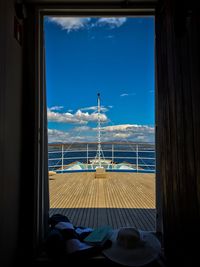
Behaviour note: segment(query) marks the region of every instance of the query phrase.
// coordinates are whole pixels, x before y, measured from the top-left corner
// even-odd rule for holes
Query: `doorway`
[[[155,191],[155,160],[155,116],[154,45],[154,17],[83,17],[45,16],[44,21],[45,35],[47,103],[49,155],[50,215],[59,212],[67,216],[76,225],[95,227],[105,224],[111,224],[114,229],[124,226],[134,226],[143,230],[155,231],[156,226]],[[97,128],[98,115],[101,116],[101,137],[102,159],[112,162],[106,165],[107,178],[99,180],[94,179],[94,166],[88,162],[96,156]],[[99,91],[101,92],[101,112],[99,115],[96,97]],[[61,190],[61,183],[66,190]]]

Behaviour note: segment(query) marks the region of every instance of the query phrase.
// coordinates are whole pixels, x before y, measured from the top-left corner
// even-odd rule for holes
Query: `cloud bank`
[[[97,111],[98,110],[98,106],[89,106],[91,107],[80,108],[81,111],[91,111],[89,110],[93,111]],[[108,107],[101,106],[101,112],[107,112],[110,108],[111,110],[112,106],[108,106]]]
[[[122,97],[129,96],[133,96],[137,94],[135,93],[123,93],[119,96]]]
[[[146,125],[128,124],[121,124],[123,125],[106,126],[101,128],[102,142],[110,142],[114,141],[127,142],[154,142],[155,134],[154,127]],[[50,130],[49,135],[49,142],[81,142],[79,141],[86,142],[97,142],[97,128],[93,128],[88,126],[79,126],[72,128],[69,132],[54,130]]]
[[[58,111],[64,108],[64,106],[54,106],[50,108],[49,109],[49,110],[54,111]]]
[[[86,18],[68,17],[48,17],[49,22],[55,23],[57,25],[61,27],[61,29],[66,30],[67,30],[67,32],[75,31],[87,27],[88,23],[90,22],[91,18]]]
[[[127,19],[123,17],[119,18],[114,18],[115,17],[111,18],[101,18],[97,21],[97,25],[103,26],[107,25],[111,28],[114,28],[122,26],[126,21]]]
[[[50,109],[48,109],[47,112],[48,121],[50,122],[67,123],[83,124],[87,124],[89,122],[97,122],[98,118],[98,114],[93,112],[94,113],[89,114],[88,112],[82,112],[80,109],[75,113],[74,114],[69,112],[63,113],[53,111]],[[100,116],[101,123],[102,122],[107,122],[108,120],[107,116],[106,115],[101,113]]]
[[[102,26],[100,27],[107,26],[111,29],[117,28],[121,26],[125,23],[127,19],[123,17],[115,18],[114,17],[110,18],[100,18],[96,19],[79,17],[48,17],[48,21],[57,25],[63,30],[66,30],[68,33],[72,31],[76,31],[82,29],[90,29],[92,28]]]

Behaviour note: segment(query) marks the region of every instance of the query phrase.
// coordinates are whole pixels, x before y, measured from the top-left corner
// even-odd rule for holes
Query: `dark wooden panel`
[[[190,7],[186,6],[186,1],[182,1],[182,5],[178,6],[177,1],[166,0],[161,2],[157,9],[156,20],[156,42],[157,64],[157,149],[159,157],[157,166],[162,184],[163,214],[164,240],[166,253],[170,259],[174,257],[179,260],[190,261],[193,256],[195,259],[195,247],[187,244],[192,244],[193,236],[199,235],[200,212],[199,190],[200,182],[200,174],[199,170],[200,162],[200,105],[199,101],[200,97],[200,54],[199,50],[200,44],[199,40],[200,30],[199,11],[191,8],[193,1],[190,1]]]

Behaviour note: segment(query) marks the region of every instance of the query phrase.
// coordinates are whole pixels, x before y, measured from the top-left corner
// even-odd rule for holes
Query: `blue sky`
[[[116,18],[46,17],[45,23],[46,77],[48,114],[49,142],[92,141],[96,140],[97,133],[96,129],[97,123],[97,115],[96,111],[97,99],[97,93],[101,93],[101,98],[102,112],[101,116],[102,126],[102,141],[123,141],[154,142],[154,96],[154,17],[140,17],[130,18],[120,17]]]

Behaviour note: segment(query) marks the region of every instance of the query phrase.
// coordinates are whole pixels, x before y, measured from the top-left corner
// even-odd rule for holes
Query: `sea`
[[[155,149],[155,144],[134,144],[101,144],[102,150],[101,155],[103,158],[113,160],[113,162],[118,164],[121,163],[129,163],[135,166],[137,165],[138,169],[153,172],[155,171],[156,160]],[[65,166],[76,162],[87,163],[87,160],[94,159],[97,153],[97,143],[87,144],[75,144],[49,144],[48,149],[48,165],[49,170],[58,170],[63,165]]]

